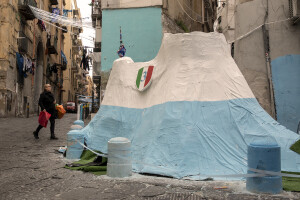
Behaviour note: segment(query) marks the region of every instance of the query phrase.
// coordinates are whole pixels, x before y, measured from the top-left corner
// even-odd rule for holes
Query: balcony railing
[[[101,52],[101,42],[95,42],[95,48],[92,50],[95,52]]]
[[[62,26],[62,31],[63,33],[67,33],[68,31],[67,26]]]
[[[25,54],[31,55],[32,53],[33,44],[32,43],[29,39],[23,32],[19,32],[18,45],[18,49],[20,53],[27,53]]]
[[[72,70],[77,72],[78,70],[78,64],[77,63],[73,61],[72,64],[71,68]]]
[[[96,23],[95,25],[96,18],[97,19],[101,21],[102,17],[101,4],[101,0],[95,0],[92,4],[92,17],[93,25],[95,28]]]
[[[36,7],[37,7],[37,4],[35,0],[18,0],[18,9],[21,15],[21,17],[22,17],[26,20],[31,20],[35,19],[35,17],[29,6]]]
[[[51,5],[58,5],[58,0],[51,0],[49,1]]]
[[[28,39],[26,35],[22,32],[19,32],[18,47],[20,53],[27,53],[28,51]]]
[[[82,31],[82,29],[77,27],[73,27],[73,33],[77,35],[79,35]]]

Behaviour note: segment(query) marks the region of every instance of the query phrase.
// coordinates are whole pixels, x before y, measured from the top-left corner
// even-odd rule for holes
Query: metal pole
[[[100,110],[101,102],[101,75],[99,78],[99,94],[98,92],[99,96],[99,108]]]
[[[29,118],[29,103],[27,103],[27,118]]]
[[[94,86],[92,86],[92,108],[91,113],[94,113]]]

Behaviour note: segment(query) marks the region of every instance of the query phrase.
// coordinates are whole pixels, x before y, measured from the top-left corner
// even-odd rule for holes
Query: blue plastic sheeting
[[[223,101],[206,102],[194,101],[169,102],[142,109],[129,108],[113,106],[102,106],[88,126],[81,130],[86,135],[87,143],[90,148],[98,150],[105,153],[107,152],[107,141],[114,137],[125,137],[131,140],[132,145],[133,170],[136,172],[158,174],[179,178],[189,176],[197,180],[198,174],[213,175],[221,175],[243,173],[247,173],[247,145],[251,143],[259,144],[274,145],[279,144],[282,152],[281,160],[282,166],[282,170],[291,171],[300,171],[300,155],[288,149],[292,144],[300,139],[299,135],[288,130],[270,117],[260,106],[255,98]]]
[[[287,55],[285,56],[276,58],[271,62],[272,68],[272,77],[274,88],[275,101],[276,107],[277,119],[279,123],[280,123],[292,131],[296,132],[300,118],[300,55]]]
[[[250,144],[248,147],[248,169],[256,169],[277,172],[281,173],[281,158],[280,160],[281,154],[280,147],[277,145],[260,145]],[[262,193],[266,193],[277,194],[282,191],[282,176],[267,176],[265,177],[247,177],[246,185],[246,189],[251,192]],[[252,174],[257,173],[250,170],[247,173]]]

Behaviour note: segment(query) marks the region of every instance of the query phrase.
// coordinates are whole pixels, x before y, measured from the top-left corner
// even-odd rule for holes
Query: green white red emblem
[[[143,91],[149,87],[152,81],[152,76],[154,68],[154,66],[146,66],[148,67],[143,67],[138,70],[138,72],[136,80],[136,84],[137,88],[139,91]]]

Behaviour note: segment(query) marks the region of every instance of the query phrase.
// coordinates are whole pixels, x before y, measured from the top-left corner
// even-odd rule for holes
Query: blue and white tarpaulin
[[[281,156],[282,170],[289,171],[300,171],[300,156],[289,149],[292,144],[300,139],[299,135],[287,129],[274,120],[261,108],[240,71],[231,56],[228,45],[223,35],[218,33],[210,33],[195,32],[182,34],[165,34],[157,57],[149,62],[136,63],[127,57],[117,59],[114,63],[100,110],[88,125],[82,130],[86,136],[87,145],[91,148],[107,154],[107,141],[114,137],[126,137],[132,141],[132,159],[139,162],[132,163],[134,172],[159,174],[177,178],[190,177],[197,179],[198,175],[205,174],[223,175],[232,174],[247,174],[247,144],[278,144],[281,148]],[[147,90],[140,92],[136,87],[136,79],[139,68],[146,66],[154,66],[151,84]]]

